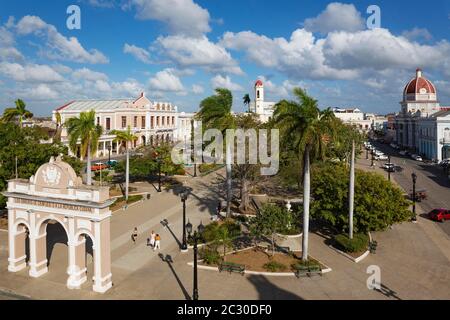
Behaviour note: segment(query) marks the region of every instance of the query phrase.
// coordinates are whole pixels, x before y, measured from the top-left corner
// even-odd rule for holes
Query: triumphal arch
[[[55,159],[52,157],[49,163],[42,165],[29,180],[16,179],[8,182],[8,190],[4,194],[7,198],[9,241],[9,248],[8,271],[17,272],[29,267],[29,276],[34,277],[39,277],[48,272],[47,243],[47,226],[48,222],[61,224],[67,235],[68,256],[67,281],[67,287],[71,289],[79,289],[82,284],[87,281],[86,250],[86,239],[90,238],[92,242],[93,254],[93,290],[102,293],[106,292],[112,285],[110,246],[110,220],[111,212],[109,208],[114,201],[109,199],[109,187],[95,187],[83,185],[81,178],[77,176],[73,168],[59,157]]]

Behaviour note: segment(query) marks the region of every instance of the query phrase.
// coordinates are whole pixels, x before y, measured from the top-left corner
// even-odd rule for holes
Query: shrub
[[[207,265],[216,265],[220,263],[221,259],[221,257],[217,250],[215,250],[209,247],[205,248],[203,248],[200,252],[200,256]]]
[[[303,261],[303,260],[298,262],[291,265],[291,268],[294,270],[298,270],[304,267],[321,267],[320,263],[314,260],[310,259],[307,261]]]
[[[354,239],[349,239],[348,235],[344,234],[340,234],[334,237],[337,247],[345,252],[350,252],[350,253],[363,251],[367,249],[369,243],[369,239],[368,235],[364,234],[355,234],[353,238]]]
[[[283,271],[284,271],[288,268],[283,264],[279,263],[275,261],[271,261],[263,265],[263,268],[268,271],[272,272]]]

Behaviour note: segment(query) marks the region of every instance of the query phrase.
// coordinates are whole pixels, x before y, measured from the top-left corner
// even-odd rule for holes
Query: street
[[[436,164],[428,164],[411,159],[410,156],[402,156],[397,153],[399,152],[388,145],[375,142],[371,142],[375,147],[391,157],[391,162],[404,169],[399,172],[391,173],[391,178],[395,180],[407,193],[412,193],[412,180],[411,175],[414,171],[417,175],[417,179],[416,190],[426,189],[428,198],[418,204],[426,214],[433,209],[438,208],[450,208],[450,181],[440,166]],[[443,223],[437,223],[450,237],[450,220]],[[379,161],[375,163],[380,168],[386,161]],[[365,152],[362,156],[365,160]],[[370,160],[370,152],[369,157]]]

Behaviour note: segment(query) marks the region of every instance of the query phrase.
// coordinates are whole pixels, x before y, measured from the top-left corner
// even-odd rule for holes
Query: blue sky
[[[235,96],[234,111],[243,111],[242,96],[246,93],[253,95],[253,83],[258,78],[262,78],[266,86],[266,101],[276,101],[289,97],[294,87],[301,86],[318,99],[321,107],[359,107],[368,112],[385,113],[398,111],[403,87],[414,74],[417,67],[423,68],[426,76],[436,84],[441,104],[450,106],[450,2],[445,0],[428,1],[426,10],[422,1],[375,1],[335,2],[311,0],[300,1],[236,0],[102,0],[42,1],[19,0],[0,3],[0,111],[12,105],[15,99],[22,98],[36,115],[45,116],[58,106],[75,99],[89,99],[134,97],[144,90],[152,100],[173,102],[183,111],[196,111],[201,100],[212,93],[215,86],[228,87]],[[81,30],[68,30],[66,8],[73,3],[81,8]],[[381,28],[370,30],[366,27],[367,6],[377,4],[381,10]]]

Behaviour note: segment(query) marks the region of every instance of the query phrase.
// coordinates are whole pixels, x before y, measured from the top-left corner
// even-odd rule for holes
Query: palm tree
[[[215,89],[216,94],[205,99],[200,103],[200,110],[196,117],[198,119],[202,121],[204,129],[217,129],[225,133],[227,129],[231,129],[235,127],[235,123],[233,115],[231,114],[233,97],[231,93],[228,89],[220,88]],[[231,196],[232,192],[231,169],[231,152],[230,150],[231,146],[227,143],[226,156],[227,186],[227,217],[231,216]]]
[[[243,98],[244,106],[245,104],[248,108],[249,114],[251,111],[250,109],[251,99],[249,94],[246,94]]]
[[[139,138],[131,132],[131,129],[129,125],[127,129],[128,130],[124,131],[113,130],[111,133],[117,137],[114,140],[114,142],[125,143],[126,153],[126,179],[125,194],[125,198],[128,202],[129,192],[129,143],[135,141]]]
[[[276,109],[274,115],[274,122],[280,129],[283,136],[286,141],[291,141],[294,147],[303,159],[303,227],[302,252],[302,259],[307,262],[308,259],[309,221],[310,197],[310,160],[324,157],[327,143],[334,137],[333,121],[334,117],[333,112],[329,109],[322,111],[318,108],[318,101],[307,95],[305,91],[299,88],[294,88],[294,94],[299,101],[281,101],[276,105]]]
[[[56,131],[53,140],[55,142],[60,142],[61,140],[62,129],[61,122],[62,124],[61,114],[58,112],[55,113],[56,125]]]
[[[97,151],[99,138],[102,134],[103,130],[101,126],[95,124],[95,111],[93,110],[87,112],[81,112],[79,117],[70,118],[65,123],[69,137],[69,147],[73,153],[77,153],[78,141],[81,140],[81,157],[87,157],[87,185],[92,185],[91,168],[91,155]]]
[[[32,118],[33,117],[33,113],[32,113],[26,109],[26,105],[24,101],[20,99],[19,99],[15,101],[16,108],[8,108],[4,111],[2,119],[3,121],[8,122],[14,121],[18,118],[20,127],[22,127],[23,120]]]

